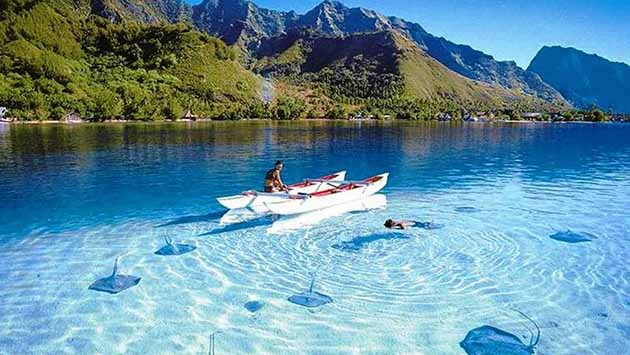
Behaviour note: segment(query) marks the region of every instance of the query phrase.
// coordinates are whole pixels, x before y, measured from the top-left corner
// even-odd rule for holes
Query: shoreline
[[[24,125],[28,126],[31,125],[35,126],[40,125],[58,125],[73,126],[96,125],[102,124],[106,125],[113,124],[182,124],[232,122],[371,122],[403,122],[446,123],[492,124],[493,123],[516,124],[569,124],[573,123],[584,124],[630,123],[629,121],[606,121],[602,122],[586,121],[541,121],[519,120],[495,120],[472,122],[474,121],[454,120],[445,121],[435,120],[424,121],[420,120],[388,119],[389,120],[366,119],[338,119],[316,118],[309,118],[294,120],[280,120],[251,118],[253,119],[229,120],[218,120],[208,119],[186,120],[186,119],[171,121],[172,120],[156,121],[120,120],[94,121],[69,122],[49,120],[37,121],[22,121],[0,122],[0,125],[17,126]]]

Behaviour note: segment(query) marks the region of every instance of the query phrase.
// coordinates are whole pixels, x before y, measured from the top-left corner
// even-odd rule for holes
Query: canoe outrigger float
[[[284,234],[290,232],[304,229],[309,227],[314,226],[327,219],[343,215],[347,213],[361,212],[365,212],[378,209],[384,209],[387,205],[387,197],[383,194],[378,193],[359,200],[346,203],[315,211],[289,216],[285,216],[275,221],[271,227],[267,229],[267,233],[272,234]]]
[[[359,200],[375,194],[384,188],[388,182],[389,172],[360,181],[343,181],[342,185],[325,190],[311,193],[301,193],[297,195],[292,195],[287,199],[265,202],[265,206],[273,213],[281,215],[289,215],[305,213]]]
[[[342,184],[345,179],[346,171],[342,171],[316,179],[307,179],[302,182],[291,185],[288,185],[288,192],[281,192],[267,193],[255,191],[246,191],[239,195],[217,198],[217,201],[223,206],[231,210],[235,209],[248,208],[258,212],[269,212],[264,204],[279,201],[288,200],[294,196],[301,194],[307,194],[319,192],[331,187],[336,187]]]

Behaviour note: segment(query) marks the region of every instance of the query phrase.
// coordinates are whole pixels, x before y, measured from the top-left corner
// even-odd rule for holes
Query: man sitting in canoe
[[[278,160],[275,164],[274,168],[270,170],[266,173],[264,185],[264,191],[268,193],[283,191],[287,189],[286,185],[283,182],[281,178],[280,173],[283,167],[283,162]]]

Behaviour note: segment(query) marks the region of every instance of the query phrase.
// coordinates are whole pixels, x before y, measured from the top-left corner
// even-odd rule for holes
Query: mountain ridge
[[[196,6],[183,6],[181,0],[45,0],[35,3],[30,0],[16,0],[15,10],[0,4],[0,9],[11,10],[0,15],[0,77],[9,79],[0,87],[0,100],[24,117],[60,117],[63,112],[73,111],[94,119],[113,116],[146,119],[173,117],[185,107],[207,117],[279,117],[327,117],[330,110],[418,119],[434,119],[444,113],[460,118],[465,111],[493,111],[503,115],[526,111],[557,112],[568,108],[562,98],[543,100],[518,87],[521,76],[542,82],[537,74],[510,69],[509,61],[502,76],[511,85],[498,85],[495,80],[482,81],[459,73],[437,58],[430,48],[441,47],[446,56],[459,51],[470,57],[479,57],[487,63],[489,75],[496,74],[493,68],[503,65],[481,52],[430,35],[421,25],[361,8],[349,8],[338,2],[327,1],[303,15],[260,8],[249,0],[207,0]],[[260,100],[263,83],[276,90]],[[107,96],[108,110],[99,109],[100,96]],[[223,41],[211,37],[219,32]]]
[[[412,41],[395,30],[391,30],[343,36],[326,35],[314,30],[293,30],[284,35],[274,37],[262,43],[258,65],[254,70],[264,75],[287,77],[298,75],[317,78],[326,82],[335,81],[335,85],[328,89],[333,92],[346,90],[345,96],[368,98],[373,97],[387,98],[399,94],[405,94],[427,100],[449,97],[462,101],[487,100],[498,97],[508,101],[519,99],[512,92],[466,78],[450,70],[426,53]],[[376,87],[378,91],[368,91]],[[354,86],[350,88],[343,88],[347,85]]]
[[[537,73],[556,88],[571,102],[579,108],[587,108],[594,106],[617,112],[630,113],[630,65],[620,62],[614,62],[595,54],[589,54],[576,48],[556,46],[544,46],[537,54],[529,65],[529,70]]]
[[[287,13],[273,10],[262,9],[250,1],[240,0],[206,0],[195,7],[195,13],[200,13],[201,9],[211,3],[216,4],[225,12],[233,6],[251,5],[254,11],[267,11],[273,15],[273,20],[283,26],[269,26],[264,31],[257,30],[261,27],[257,20],[266,17],[252,14],[227,21],[239,25],[236,34],[233,26],[228,29],[218,29],[212,21],[204,23],[196,22],[199,28],[226,40],[227,44],[240,44],[255,55],[256,50],[264,39],[283,34],[290,29],[309,28],[329,34],[340,36],[394,29],[401,32],[414,41],[428,54],[453,71],[470,79],[481,81],[525,93],[550,102],[565,102],[561,94],[535,74],[522,69],[512,61],[497,61],[491,56],[469,46],[454,43],[442,37],[433,36],[419,24],[407,21],[401,18],[383,15],[375,11],[359,7],[350,8],[337,1],[324,1],[303,15],[298,15],[294,12]],[[209,19],[219,23],[223,20],[212,15]]]
[[[90,0],[91,14],[106,18],[113,22],[118,23],[130,18],[136,19],[144,23],[153,24],[168,22],[172,23],[179,22],[190,22],[192,14],[192,7],[183,0]]]
[[[239,0],[206,0],[192,7],[192,19],[195,26],[201,30],[221,38],[229,45],[237,44],[248,50],[255,50],[261,38],[273,36],[284,32],[289,25],[297,20],[297,14],[293,12],[283,12],[261,8],[251,1]]]

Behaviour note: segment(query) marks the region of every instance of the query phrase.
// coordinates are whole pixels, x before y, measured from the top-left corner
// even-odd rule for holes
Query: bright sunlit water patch
[[[536,321],[543,333],[536,348],[539,354],[624,354],[630,346],[630,273],[627,264],[630,259],[630,125],[480,125],[389,123],[280,123],[250,122],[183,125],[0,126],[0,350],[1,354],[62,353],[200,354],[208,351],[210,334],[215,333],[216,354],[258,353],[465,354],[460,344],[471,330],[487,325],[510,333],[530,345],[529,325],[514,310],[522,311]],[[346,169],[350,180],[390,171],[389,187],[369,200],[307,215],[282,218],[254,215],[245,211],[224,212],[214,199],[261,186],[265,172],[276,159],[285,159],[284,179],[291,182]],[[115,295],[88,290],[92,282],[111,275],[115,258],[120,256],[119,273],[143,278],[140,284]],[[314,289],[333,301],[314,309],[289,302],[289,296],[306,293],[314,275]],[[433,222],[444,228],[389,231],[382,224],[388,218]],[[155,256],[168,239],[194,249],[183,255]],[[589,240],[573,243],[579,235]]]

